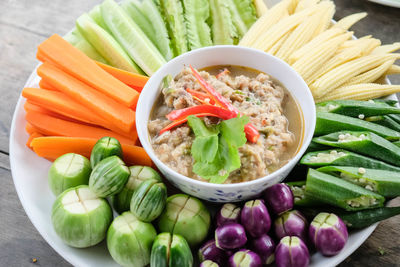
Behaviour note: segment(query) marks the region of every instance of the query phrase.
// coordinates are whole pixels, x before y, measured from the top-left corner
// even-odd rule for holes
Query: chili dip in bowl
[[[237,46],[217,46],[203,48],[186,53],[170,61],[156,72],[147,83],[140,96],[136,113],[136,121],[140,142],[157,167],[172,184],[184,192],[212,202],[233,202],[255,197],[268,187],[283,180],[296,164],[311,142],[316,120],[314,100],[305,82],[288,64],[273,56],[258,50]]]

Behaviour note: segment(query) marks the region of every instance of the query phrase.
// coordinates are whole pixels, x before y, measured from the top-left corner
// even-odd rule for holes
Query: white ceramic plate
[[[78,249],[67,246],[60,240],[53,229],[51,221],[51,209],[55,198],[49,188],[47,180],[47,173],[51,163],[44,159],[39,157],[25,145],[28,135],[25,130],[25,113],[23,106],[25,102],[24,98],[20,97],[15,110],[12,122],[10,136],[10,162],[13,179],[17,193],[24,209],[33,224],[42,236],[62,257],[75,266],[118,266],[109,255],[105,242],[93,247],[84,249]],[[372,233],[378,224],[375,224],[362,230],[352,232],[344,249],[337,255],[333,257],[324,257],[318,253],[313,255],[311,261],[310,267],[322,266],[326,267],[335,266],[344,260],[360,246]],[[39,78],[36,73],[36,68],[27,81],[24,87],[38,87]],[[280,0],[265,0],[269,4],[274,4]],[[397,100],[395,96],[391,97]]]
[[[85,249],[78,249],[67,246],[60,240],[53,229],[51,221],[51,209],[55,198],[49,188],[47,180],[47,173],[51,163],[44,159],[39,157],[25,145],[28,135],[25,130],[25,113],[23,106],[25,102],[24,98],[20,97],[15,110],[11,127],[10,140],[10,161],[12,174],[17,193],[24,209],[33,224],[47,242],[64,258],[74,266],[118,266],[109,255],[105,242],[93,247]],[[351,233],[348,241],[341,253],[333,257],[323,257],[321,254],[317,253],[312,256],[311,267],[320,266],[328,267],[337,265],[357,249],[372,233],[378,224],[376,224],[362,230],[356,231]],[[36,68],[26,83],[24,87],[38,87],[39,78],[36,74]]]
[[[380,4],[393,7],[400,8],[400,0],[369,0],[370,2],[374,2]]]

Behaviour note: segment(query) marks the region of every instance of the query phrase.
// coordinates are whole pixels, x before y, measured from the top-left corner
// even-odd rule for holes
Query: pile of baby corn
[[[331,22],[335,11],[335,4],[331,1],[309,0],[283,0],[265,12],[244,36],[239,45],[256,48],[277,56],[288,63],[301,75],[308,85],[317,103],[328,100],[345,99],[366,100],[380,97],[400,92],[400,85],[391,85],[385,84],[385,76],[391,74],[400,74],[400,66],[394,64],[396,60],[400,58],[400,53],[393,53],[400,48],[400,43],[382,45],[380,40],[368,35],[358,39],[353,39],[353,32],[348,31],[352,26],[367,15],[366,13],[359,13],[348,16],[340,20],[335,24]]]

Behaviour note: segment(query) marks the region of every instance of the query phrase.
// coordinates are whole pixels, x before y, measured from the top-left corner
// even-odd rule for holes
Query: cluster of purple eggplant
[[[338,254],[344,247],[348,238],[348,234],[346,226],[340,218],[332,213],[319,213],[309,225],[304,215],[296,210],[292,210],[294,205],[294,198],[291,189],[285,184],[281,183],[268,188],[259,199],[247,201],[242,207],[229,203],[222,206],[215,216],[215,234],[214,239],[208,241],[201,246],[199,250],[200,267],[216,267],[220,266],[239,267],[257,267],[274,263],[279,267],[304,267],[309,265],[310,259],[309,249],[315,249],[325,256],[332,256]]]

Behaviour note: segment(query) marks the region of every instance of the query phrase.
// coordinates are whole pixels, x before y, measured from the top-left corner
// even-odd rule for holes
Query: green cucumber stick
[[[209,5],[208,0],[183,0],[184,14],[189,48],[192,50],[206,46],[212,46],[211,31],[207,21],[210,15],[210,9]]]
[[[210,6],[211,16],[210,18],[212,37],[214,45],[235,44],[238,42],[238,33],[236,28],[232,20],[232,16],[229,7],[228,3],[224,0],[209,0]]]
[[[63,38],[68,42],[92,59],[103,63],[108,64],[107,60],[102,57],[96,49],[82,36],[77,28],[74,28],[70,33],[66,34]]]
[[[111,34],[101,27],[86,13],[83,13],[76,21],[76,26],[79,31],[92,46],[108,61],[110,65],[131,72],[143,74],[143,73],[140,69],[132,60],[120,45],[114,38]]]
[[[154,74],[160,67],[166,63],[166,61],[162,55],[150,40],[140,28],[124,11],[117,3],[112,0],[105,0],[100,6],[103,18],[108,28],[116,39],[136,64],[148,75]]]

